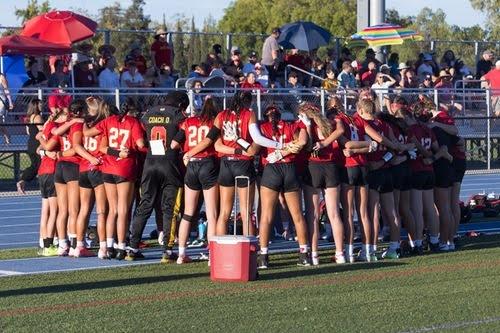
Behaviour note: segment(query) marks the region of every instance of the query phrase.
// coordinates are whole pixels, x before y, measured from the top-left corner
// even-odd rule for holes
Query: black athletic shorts
[[[430,190],[434,188],[435,182],[435,177],[433,172],[429,171],[419,171],[421,172],[416,172],[412,173],[412,189],[421,190]]]
[[[451,164],[448,160],[442,158],[434,162],[433,166],[435,178],[435,187],[440,188],[447,188],[451,186],[453,182],[454,174]]]
[[[231,187],[235,185],[235,177],[240,176],[245,176],[249,177],[250,183],[254,182],[256,177],[256,173],[253,160],[231,160],[225,157],[221,159],[218,178],[218,182],[220,186]],[[239,180],[237,185],[240,187],[247,187],[247,180]]]
[[[380,193],[388,193],[394,190],[392,176],[390,172],[391,168],[381,168],[376,170],[372,170],[368,172],[367,180],[368,180],[369,189],[374,190]]]
[[[103,184],[103,177],[101,171],[97,170],[89,170],[91,171],[82,172],[80,173],[79,184],[80,187],[89,189],[93,189]]]
[[[365,166],[356,166],[352,167],[348,167],[346,168],[347,170],[348,184],[352,186],[365,186],[367,183],[367,170]]]
[[[347,168],[344,166],[338,166],[338,171],[339,179],[342,184],[349,184],[349,179],[347,171]]]
[[[289,192],[298,191],[300,188],[300,184],[297,177],[296,170],[294,163],[276,163],[272,164],[269,164],[264,167],[263,173],[260,185],[268,188],[277,192]]]
[[[317,189],[322,189],[336,187],[340,184],[340,180],[338,170],[338,166],[332,162],[317,162],[309,161],[308,168],[304,171],[309,174],[306,179],[311,182],[306,184],[310,186]]]
[[[79,181],[79,165],[71,162],[65,161],[61,161],[56,164],[56,169],[54,178],[56,183],[66,184],[72,181]]]
[[[56,197],[55,185],[54,180],[54,174],[43,174],[38,176],[39,185],[41,193],[42,198],[46,199],[52,197]]]
[[[393,184],[394,189],[401,191],[409,191],[412,187],[411,179],[412,175],[408,162],[404,162],[400,164],[395,166],[394,166],[389,170],[392,176]]]
[[[466,169],[466,160],[464,159],[454,159],[452,163],[453,174],[452,181],[454,183],[461,183],[463,179]]]
[[[117,184],[125,182],[128,182],[131,181],[126,178],[121,176],[120,176],[107,173],[102,173],[102,179],[104,183]]]
[[[217,182],[218,174],[218,170],[216,162],[213,158],[204,158],[199,160],[191,161],[188,163],[186,171],[184,178],[184,184],[189,188],[198,191],[203,190],[207,190],[213,187]]]

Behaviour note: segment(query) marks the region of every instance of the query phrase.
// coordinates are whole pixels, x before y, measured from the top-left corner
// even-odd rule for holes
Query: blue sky
[[[145,9],[146,13],[150,15],[153,20],[161,22],[164,12],[167,20],[171,19],[177,14],[182,14],[188,17],[194,16],[196,21],[197,25],[201,25],[205,17],[211,14],[214,18],[218,19],[223,16],[224,10],[231,2],[230,0],[201,0],[196,1],[188,0],[146,0],[146,5]],[[402,0],[386,0],[386,7],[396,9],[403,15],[416,15],[422,8],[427,6],[435,10],[439,8],[443,9],[447,15],[447,23],[462,26],[470,26],[478,24],[484,27],[484,15],[481,13],[472,9],[469,0],[420,0],[416,1]],[[113,4],[116,0],[50,0],[51,6],[59,9],[84,8],[91,14],[97,14],[98,9],[106,5]],[[3,0],[2,3],[2,9],[0,12],[0,21],[3,26],[16,26],[20,25],[14,14],[15,7],[24,8],[28,0],[8,1]],[[131,2],[128,0],[122,1],[124,7]]]

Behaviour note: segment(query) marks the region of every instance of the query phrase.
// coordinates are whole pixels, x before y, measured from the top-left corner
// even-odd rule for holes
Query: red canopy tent
[[[5,55],[22,54],[35,56],[68,54],[72,52],[71,46],[58,44],[40,40],[34,38],[16,35],[0,38],[0,55]]]

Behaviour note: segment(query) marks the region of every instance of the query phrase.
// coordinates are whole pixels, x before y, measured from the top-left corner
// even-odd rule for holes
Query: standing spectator
[[[49,56],[49,61],[50,73],[52,74],[57,71],[56,70],[56,61],[61,60],[63,65],[62,70],[65,74],[69,74],[70,68],[71,59],[71,55],[60,55],[58,56]]]
[[[485,75],[480,79],[487,80],[489,87],[491,90],[491,94],[492,98],[491,99],[492,103],[491,105],[491,109],[494,110],[495,116],[500,116],[500,60],[497,60],[495,64],[495,68],[491,70]]]
[[[494,56],[492,51],[490,50],[485,50],[482,55],[482,59],[481,59],[477,62],[476,71],[476,78],[479,79],[483,76],[485,75],[492,69]]]
[[[130,61],[134,61],[137,67],[137,71],[143,76],[146,74],[147,68],[147,62],[146,58],[142,55],[141,46],[137,41],[132,44],[129,54],[125,57],[125,64],[128,64]]]
[[[74,81],[75,87],[97,87],[97,77],[94,68],[93,64],[90,58],[82,54],[78,54],[74,68]]]
[[[450,70],[455,67],[457,60],[453,51],[451,50],[446,50],[441,59],[440,65],[440,69]],[[450,72],[450,74],[452,74],[453,75],[454,74]]]
[[[342,70],[339,74],[337,78],[339,85],[346,89],[352,89],[356,88],[356,80],[353,74],[353,69],[350,62],[349,61],[345,61],[342,65]]]
[[[98,67],[96,72],[98,77],[99,76],[101,72],[105,67],[106,59],[113,57],[114,53],[115,53],[116,49],[113,45],[106,44],[102,45],[98,48],[99,57],[97,63]]]
[[[40,72],[40,67],[37,59],[33,58],[31,58],[28,63],[29,70],[27,71],[28,79],[25,83],[24,81],[23,87],[39,87],[46,84],[47,83],[47,79],[45,75],[41,70]]]
[[[151,57],[152,65],[155,71],[155,73],[159,71],[160,67],[164,64],[168,66],[172,69],[173,68],[172,63],[173,59],[173,55],[172,50],[166,40],[167,34],[164,29],[161,28],[156,31],[154,38],[155,40],[151,46]]]
[[[212,47],[213,52],[212,53],[208,53],[206,61],[209,66],[213,69],[215,64],[219,64],[221,67],[224,63],[224,62],[222,58],[222,46],[219,44],[214,44]]]
[[[387,110],[390,110],[390,103],[388,95],[389,90],[388,88],[394,85],[397,82],[389,75],[381,73],[378,73],[374,82],[371,87],[375,92],[377,96],[379,102],[380,110],[382,111],[385,104]]]
[[[320,59],[316,57],[317,58],[314,58],[312,63],[312,67],[310,71],[313,74],[322,78],[325,78],[326,74],[325,70],[325,66],[324,62]],[[309,80],[309,86],[312,87],[321,87],[322,82],[323,81],[319,79],[311,76]]]
[[[11,110],[15,107],[12,101],[6,76],[2,73],[0,73],[0,123],[5,123],[7,110]],[[0,131],[3,135],[6,144],[10,144],[10,137],[7,130],[4,126],[0,126]]]
[[[145,87],[145,84],[144,79],[142,76],[138,71],[138,69],[137,65],[134,61],[130,61],[127,65],[128,70],[122,73],[120,83],[121,83],[121,87],[127,88],[140,87]]]
[[[104,60],[103,64],[104,68],[99,75],[98,79],[100,88],[111,89],[115,89],[120,87],[119,75],[115,72],[116,62],[115,57],[111,57]]]
[[[243,67],[242,71],[244,75],[248,75],[249,73],[254,72],[255,68],[255,64],[257,63],[257,54],[255,51],[251,51],[248,56],[248,63],[246,63]]]
[[[64,60],[59,59],[55,61],[54,66],[55,70],[49,77],[48,82],[48,86],[51,87],[57,87],[63,85],[69,86],[69,82],[70,82],[69,76],[64,70],[65,65],[63,61]]]
[[[370,62],[374,62],[375,64],[375,68],[377,68],[378,69],[381,64],[375,57],[376,55],[374,50],[370,48],[366,50],[365,55],[365,59],[362,64],[361,69],[361,73],[363,73],[368,70],[369,70],[368,66]]]
[[[387,64],[390,68],[390,75],[397,80],[399,75],[398,62],[399,64],[399,54],[397,53],[391,53],[388,60]]]
[[[279,48],[277,40],[281,34],[281,30],[278,28],[274,28],[270,36],[265,39],[262,50],[262,59],[261,64],[265,66],[267,71],[269,74],[269,85],[273,86],[276,80],[277,76],[277,71],[279,64],[278,52]]]
[[[361,86],[364,87],[369,87],[373,85],[375,83],[377,71],[376,67],[376,63],[374,61],[370,61],[368,64],[368,70],[362,73],[361,76]]]
[[[438,89],[438,93],[439,103],[448,106],[450,103],[452,99],[452,91],[453,87],[452,78],[451,74],[445,70],[441,70],[438,78],[435,83],[435,88]]]

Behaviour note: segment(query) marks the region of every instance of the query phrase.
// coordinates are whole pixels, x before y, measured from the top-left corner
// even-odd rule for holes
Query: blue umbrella
[[[298,22],[290,23],[285,25],[280,28],[281,32],[278,42],[281,45],[285,48],[295,48],[301,50],[310,51],[316,49],[329,43],[331,37],[331,33],[319,26],[311,22],[299,21]]]

